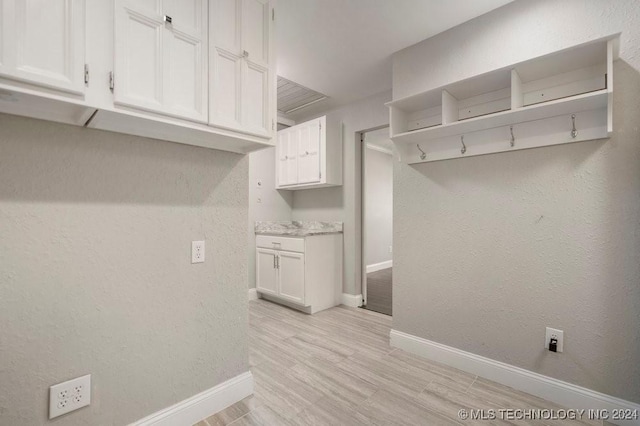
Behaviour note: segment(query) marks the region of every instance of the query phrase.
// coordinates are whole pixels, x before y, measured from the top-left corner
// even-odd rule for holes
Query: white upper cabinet
[[[74,94],[84,94],[84,85],[85,13],[85,0],[0,0],[0,77]]]
[[[232,129],[267,138],[272,136],[275,123],[275,108],[273,104],[275,85],[275,79],[272,43],[273,13],[269,0],[212,0],[210,12],[210,62],[211,74],[209,123],[214,126]]]
[[[290,189],[292,190],[342,185],[342,124],[326,115],[291,127],[278,132],[276,164],[277,178],[276,189]]]
[[[115,0],[114,100],[116,104],[206,123],[208,114],[207,86],[208,82],[207,39],[207,0]]]
[[[275,52],[272,34],[274,17],[273,0],[0,0],[0,113],[7,113],[243,154],[275,144],[274,133],[276,105]]]

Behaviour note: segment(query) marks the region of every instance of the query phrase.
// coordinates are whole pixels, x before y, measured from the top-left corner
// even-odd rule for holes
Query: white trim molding
[[[256,288],[251,288],[249,289],[248,290],[248,299],[249,301],[256,300],[260,298]]]
[[[351,307],[359,307],[363,305],[363,298],[362,294],[356,295],[349,294],[345,293],[342,294],[342,299],[341,304]]]
[[[636,410],[640,414],[640,404],[635,403],[611,396],[514,366],[425,339],[395,330],[390,331],[390,345],[423,357],[479,376],[547,400],[572,409],[606,409],[610,414],[614,410]],[[611,423],[622,425],[640,425],[640,420],[620,421],[609,419]]]
[[[182,401],[170,407],[163,409],[131,424],[130,426],[175,426],[192,425],[220,411],[253,394],[254,383],[252,373],[247,371],[214,387]]]
[[[366,273],[370,273],[379,271],[385,269],[392,268],[393,264],[393,260],[388,260],[390,261],[386,261],[374,264],[368,265],[366,267]]]

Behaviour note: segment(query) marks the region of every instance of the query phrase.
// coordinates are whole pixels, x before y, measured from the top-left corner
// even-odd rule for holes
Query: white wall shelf
[[[389,102],[391,139],[396,143],[402,161],[412,164],[604,138],[611,136],[612,126],[613,61],[617,58],[618,35],[615,35],[566,49],[431,90]]]

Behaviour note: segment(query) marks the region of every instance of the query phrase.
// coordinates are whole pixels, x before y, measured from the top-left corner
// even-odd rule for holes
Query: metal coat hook
[[[576,138],[578,134],[578,133],[576,129],[575,121],[576,115],[574,114],[573,113],[571,117],[572,119],[572,127],[571,136],[572,138]]]
[[[421,160],[425,160],[426,158],[426,154],[421,148],[418,143],[417,146],[417,147],[420,152],[421,152],[420,157]]]
[[[515,139],[513,131],[513,126],[510,126],[510,136],[511,134],[510,141],[510,146],[513,147],[514,147],[515,143]]]
[[[461,136],[461,142],[462,146],[461,150],[461,154],[465,154],[467,149],[466,146],[464,142],[464,136]]]

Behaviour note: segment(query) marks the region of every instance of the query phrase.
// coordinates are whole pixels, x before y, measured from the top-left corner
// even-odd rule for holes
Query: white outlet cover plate
[[[558,329],[555,329],[547,327],[546,330],[545,342],[545,346],[543,346],[547,349],[549,348],[549,344],[551,337],[555,335],[558,341],[557,346],[557,351],[558,353],[563,352],[563,331]]]
[[[54,385],[50,387],[49,418],[51,419],[86,406],[90,405],[91,395],[91,375],[86,375],[65,382]]]
[[[205,241],[192,241],[192,245],[191,254],[192,258],[191,260],[192,264],[199,263],[203,263],[205,260]]]

